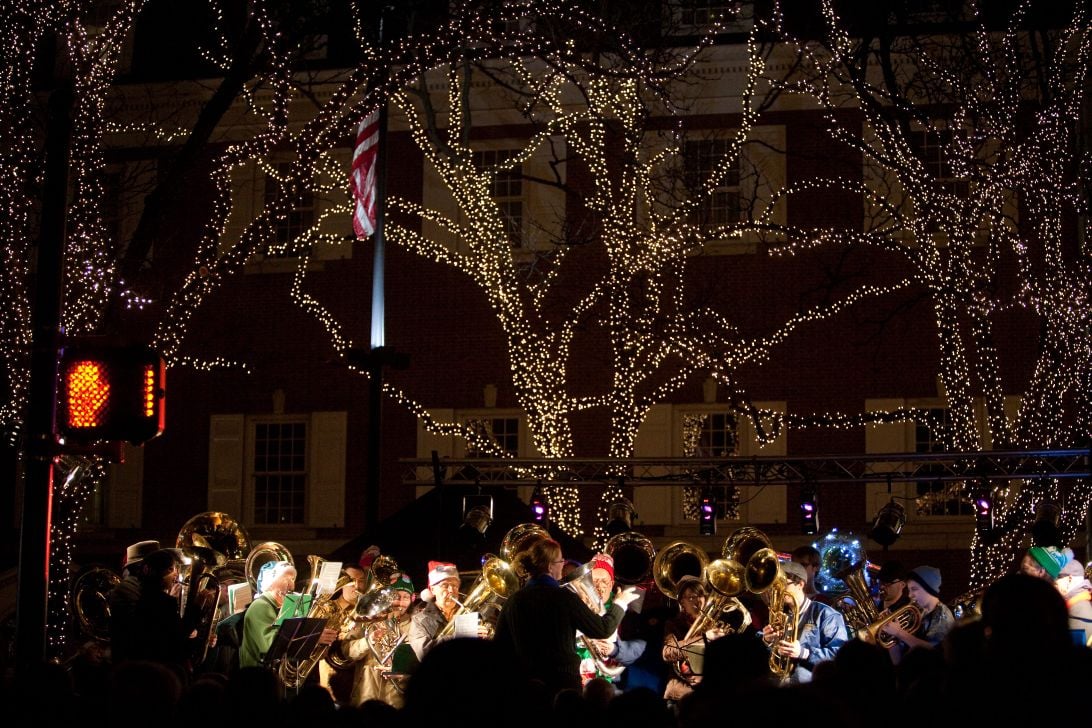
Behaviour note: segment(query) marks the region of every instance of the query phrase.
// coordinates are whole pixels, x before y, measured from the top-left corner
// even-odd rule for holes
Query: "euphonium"
[[[110,617],[109,594],[121,581],[121,577],[114,572],[104,567],[95,567],[80,575],[73,584],[69,604],[75,616],[81,632],[86,636],[96,641],[106,643],[110,642]]]
[[[340,576],[332,593],[319,593],[319,575],[325,560],[318,556],[309,554],[308,559],[310,566],[311,582],[307,590],[312,597],[312,603],[307,615],[308,619],[326,619],[325,629],[342,630],[345,614],[335,598],[348,584],[352,583],[352,579],[346,575]],[[285,660],[280,663],[279,674],[285,686],[292,689],[301,687],[309,674],[327,655],[331,644],[319,644],[315,646],[310,656],[298,662]]]
[[[512,593],[519,589],[519,579],[514,569],[506,560],[494,555],[487,555],[482,566],[481,574],[472,586],[453,617],[438,631],[437,638],[454,635],[456,618],[461,615],[481,611],[482,607],[491,604],[499,607]]]
[[[913,632],[921,624],[922,612],[914,603],[908,603],[893,612],[886,610],[880,611],[876,608],[864,578],[866,563],[862,561],[838,573],[837,577],[843,580],[850,592],[854,605],[842,607],[844,600],[839,602],[847,621],[859,635],[867,635],[868,639],[888,648],[895,644],[896,639],[883,633],[883,627],[893,622],[897,624],[908,632]]]
[[[561,583],[562,586],[575,592],[588,607],[592,611],[599,615],[604,613],[605,603],[596,588],[592,579],[593,562],[589,562],[572,571]],[[585,635],[579,634],[579,641],[588,652],[594,662],[600,674],[615,677],[624,672],[625,666],[609,662],[594,647]]]
[[[711,562],[705,567],[702,580],[706,588],[706,600],[702,610],[691,625],[682,641],[685,643],[695,637],[713,629],[729,634],[746,628],[752,622],[750,613],[738,599],[738,595],[744,591],[744,567],[735,560],[720,558]],[[738,629],[724,621],[724,615],[737,610],[742,612],[743,622]]]
[[[780,654],[776,646],[777,640],[796,641],[799,617],[799,605],[787,589],[787,580],[783,574],[779,574],[767,591],[769,600],[769,616],[768,623],[778,635],[770,649],[769,665],[771,672],[782,681],[791,674],[794,664],[791,657]]]

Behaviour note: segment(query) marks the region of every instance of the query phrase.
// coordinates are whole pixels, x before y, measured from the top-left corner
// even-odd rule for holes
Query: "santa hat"
[[[434,597],[431,588],[443,581],[451,578],[460,579],[457,567],[452,563],[433,561],[428,562],[428,588],[424,589],[421,594],[421,598],[426,601],[433,601]]]
[[[359,565],[362,570],[367,571],[370,569],[375,560],[380,554],[380,548],[376,545],[371,545],[361,553],[358,562]]]
[[[613,581],[615,577],[614,566],[614,560],[610,555],[603,553],[598,553],[592,559],[592,569],[602,569],[607,571]]]

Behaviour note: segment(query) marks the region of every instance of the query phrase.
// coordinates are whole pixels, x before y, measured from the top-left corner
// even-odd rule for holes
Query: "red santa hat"
[[[421,598],[426,601],[433,601],[434,597],[431,588],[443,581],[453,578],[458,580],[460,578],[457,567],[452,563],[433,561],[428,562],[428,588],[424,589],[421,594]]]
[[[592,569],[602,569],[608,572],[613,582],[615,577],[614,568],[614,560],[610,555],[603,553],[598,553],[592,559]]]

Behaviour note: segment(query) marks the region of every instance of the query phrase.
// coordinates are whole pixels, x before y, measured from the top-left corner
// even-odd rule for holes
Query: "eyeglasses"
[[[560,560],[555,560],[550,563],[554,564],[564,564],[566,560],[564,559],[558,559]]]

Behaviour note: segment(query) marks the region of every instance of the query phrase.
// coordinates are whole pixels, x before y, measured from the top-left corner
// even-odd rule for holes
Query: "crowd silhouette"
[[[402,710],[374,700],[357,707],[337,705],[326,690],[312,683],[285,696],[273,671],[262,667],[242,668],[228,676],[214,671],[190,675],[167,663],[132,659],[112,666],[98,649],[86,649],[66,664],[42,664],[21,669],[4,684],[11,725],[154,726],[305,724],[331,728],[441,725],[447,727],[511,724],[523,726],[642,726],[674,728],[736,724],[864,727],[882,715],[884,723],[900,726],[988,724],[1016,714],[1043,685],[1060,701],[1080,697],[1092,682],[1092,649],[1074,643],[1068,628],[1066,602],[1049,583],[1017,572],[1000,578],[984,592],[979,618],[961,621],[938,648],[913,648],[897,666],[881,646],[859,640],[850,640],[831,661],[820,664],[811,683],[781,686],[772,681],[767,650],[753,634],[730,634],[707,645],[704,680],[671,711],[658,693],[644,687],[617,693],[612,685],[595,679],[580,690],[550,691],[544,684],[521,674],[492,640],[458,639],[437,645],[420,664],[407,685]]]

